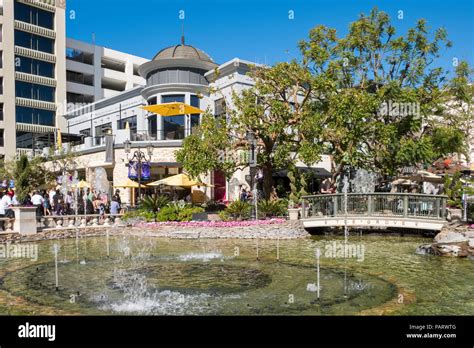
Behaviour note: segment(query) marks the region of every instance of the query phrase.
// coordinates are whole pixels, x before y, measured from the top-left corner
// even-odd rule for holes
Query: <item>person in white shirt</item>
[[[14,214],[11,208],[12,206],[12,199],[13,193],[14,192],[10,191],[4,195],[0,201],[0,216],[13,218]]]
[[[37,207],[37,215],[39,216],[43,215],[44,212],[43,207],[44,199],[38,191],[36,191],[32,197],[31,200],[32,204]]]
[[[53,189],[49,191],[49,198],[50,206],[52,207],[52,211],[54,208],[54,196],[56,195],[56,191]]]

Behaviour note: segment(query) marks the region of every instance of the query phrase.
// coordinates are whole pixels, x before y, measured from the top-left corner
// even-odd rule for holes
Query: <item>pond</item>
[[[474,315],[474,261],[466,259],[448,258],[416,254],[416,247],[430,240],[424,238],[364,235],[350,235],[348,244],[352,249],[344,249],[344,238],[323,236],[295,240],[279,240],[173,239],[138,237],[125,234],[112,237],[94,237],[41,242],[24,246],[38,249],[36,257],[16,257],[12,251],[8,257],[0,258],[0,315],[69,315],[330,315]],[[54,244],[59,245],[57,268],[57,290]],[[320,248],[319,284],[315,251]]]

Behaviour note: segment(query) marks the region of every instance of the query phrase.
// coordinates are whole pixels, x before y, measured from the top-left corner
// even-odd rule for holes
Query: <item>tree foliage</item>
[[[422,165],[454,153],[466,152],[465,141],[471,128],[473,89],[469,82],[470,68],[463,62],[456,70],[456,77],[449,82],[447,72],[433,63],[451,44],[443,27],[430,33],[425,19],[420,19],[406,33],[398,34],[387,14],[375,8],[367,15],[363,14],[349,25],[348,35],[339,38],[335,29],[320,25],[310,31],[308,39],[299,43],[303,61],[280,62],[271,67],[255,66],[249,73],[255,84],[239,93],[234,93],[227,120],[214,120],[211,115],[206,115],[198,132],[185,140],[183,149],[178,152],[178,159],[189,173],[195,176],[214,169],[222,170],[228,177],[238,168],[246,164],[219,159],[219,153],[235,151],[243,146],[247,149],[246,134],[253,133],[257,141],[258,167],[263,171],[265,198],[269,198],[273,188],[272,174],[278,169],[291,167],[298,159],[309,165],[318,161],[323,153],[331,155],[335,165],[332,173],[334,180],[349,167],[363,168],[383,174],[396,174],[401,167]],[[456,111],[448,113],[446,107],[447,100]]]
[[[45,189],[54,181],[54,174],[44,167],[44,159],[37,157],[30,159],[25,155],[22,155],[18,160],[3,162],[3,166],[0,170],[0,177],[10,180],[14,180],[15,187],[15,191],[18,201],[22,202],[28,194],[36,190]]]

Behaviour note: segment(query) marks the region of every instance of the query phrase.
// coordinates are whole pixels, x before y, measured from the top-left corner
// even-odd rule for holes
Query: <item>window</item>
[[[91,65],[93,65],[93,61],[94,55],[91,53],[84,52],[80,50],[72,48],[66,48],[66,59],[83,63]]]
[[[148,105],[156,105],[157,103],[157,97],[153,97],[147,100]]]
[[[4,147],[4,129],[0,129],[0,147]]]
[[[68,70],[66,73],[66,77],[67,81],[93,86],[94,84],[94,76],[92,75],[86,75],[82,73],[71,71]]]
[[[14,15],[15,19],[24,22],[39,26],[50,29],[54,29],[54,13],[47,11],[34,7],[29,6],[23,3],[15,2]]]
[[[54,40],[33,34],[24,32],[19,30],[15,30],[15,45],[52,54],[54,54]]]
[[[220,98],[214,102],[214,114],[216,118],[226,117],[226,104],[224,98]]]
[[[26,98],[50,102],[55,102],[55,88],[21,81],[16,81],[15,86],[16,84],[16,97]]]
[[[86,137],[90,137],[91,135],[91,129],[89,128],[87,129],[82,130],[79,132],[82,136]]]
[[[0,77],[0,95],[3,94],[3,77]]]
[[[137,116],[132,116],[130,117],[124,118],[120,120],[117,121],[117,129],[125,129],[126,127],[127,121],[130,129],[131,129],[132,133],[136,133],[137,129]]]
[[[0,121],[3,121],[4,119],[3,108],[4,110],[4,104],[2,103],[0,103]]]
[[[178,139],[183,139],[185,136],[185,115],[176,115],[178,116],[163,117],[163,128],[165,139],[169,140]],[[182,95],[166,95],[162,97],[162,103],[179,102],[184,102],[186,96]]]
[[[52,78],[54,78],[54,72],[55,66],[54,64],[38,60],[26,57],[19,56],[15,56],[15,70],[19,72],[42,76]]]
[[[51,126],[55,126],[55,112],[52,111],[33,108],[24,107],[20,106],[16,106],[16,122],[21,123],[35,124]]]
[[[78,103],[85,104],[89,104],[94,102],[94,96],[90,95],[77,94],[75,93],[68,92],[67,95],[67,102],[76,104]]]
[[[200,114],[194,114],[190,115],[190,121],[191,133],[194,133],[199,125],[200,118]],[[191,95],[191,106],[193,106],[199,108],[200,106],[200,101],[199,97],[195,95]]]
[[[108,122],[110,123],[108,123],[101,125],[95,127],[95,136],[97,137],[101,137],[111,133],[112,129],[112,123]]]

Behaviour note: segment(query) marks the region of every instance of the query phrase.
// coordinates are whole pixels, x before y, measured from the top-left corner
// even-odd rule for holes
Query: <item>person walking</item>
[[[35,191],[34,194],[31,199],[32,204],[37,208],[37,216],[42,216],[44,212],[44,200],[43,196],[38,192],[40,191]]]

